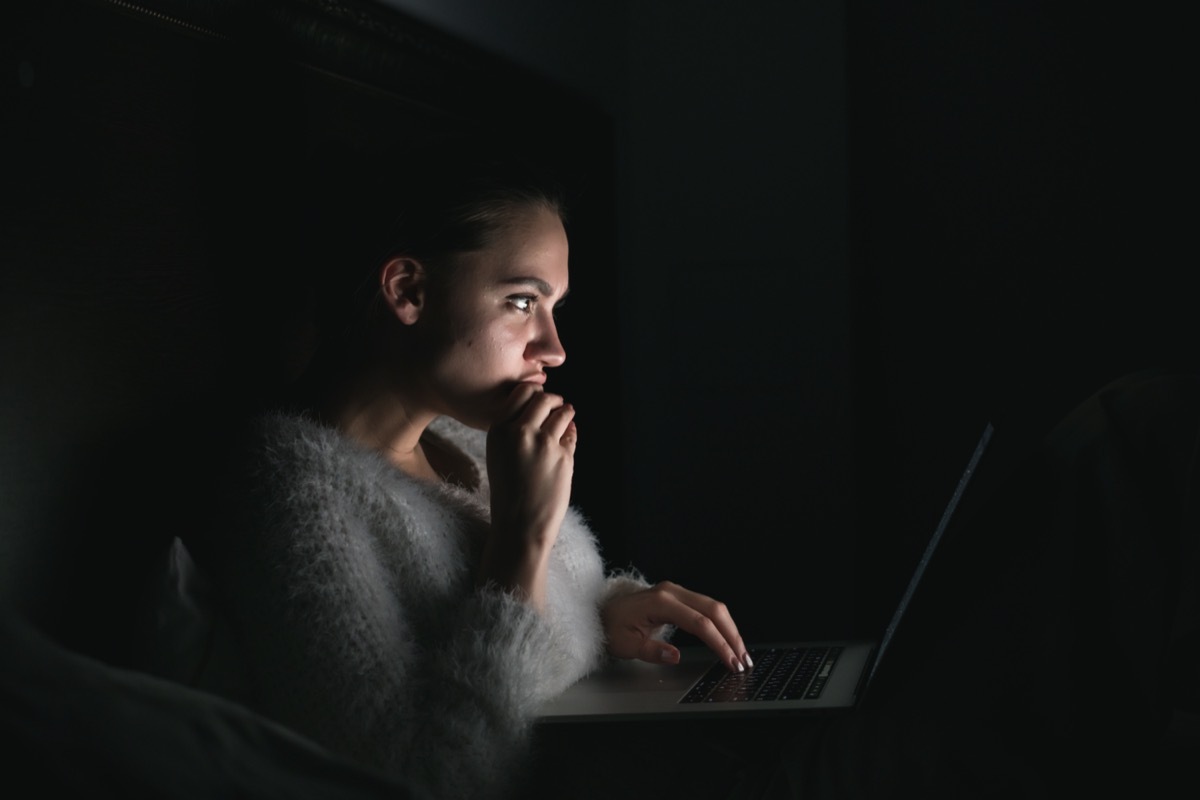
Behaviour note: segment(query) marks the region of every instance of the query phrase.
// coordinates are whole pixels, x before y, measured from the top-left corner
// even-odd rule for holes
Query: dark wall
[[[965,457],[983,420],[993,420],[1000,445],[1020,449],[1092,389],[1128,370],[1173,363],[1196,364],[1198,334],[1191,274],[1196,251],[1184,210],[1195,178],[1195,127],[1186,110],[1194,58],[1183,45],[1180,22],[1162,3],[1136,7],[1060,2],[901,4],[860,0],[849,5],[850,207],[860,479],[877,500],[861,505],[859,552],[868,584],[887,588],[861,594],[865,616],[883,614],[896,587],[896,561],[930,530],[953,481],[953,454]]]
[[[652,578],[669,578],[728,602],[745,633],[761,637],[846,630],[852,621],[854,480],[847,244],[846,115],[844,13],[837,2],[798,3],[762,0],[744,4],[633,3],[629,11],[626,103],[619,118],[622,396],[625,415],[623,493],[626,543],[633,559]]]
[[[1136,367],[1195,358],[1186,196],[1195,173],[1182,25],[1152,8],[1133,16],[1100,6],[1064,3],[804,4],[766,0],[730,8],[684,3],[631,4],[602,113],[592,99],[401,16],[360,40],[336,23],[325,35],[275,39],[273,31],[298,29],[275,3],[231,40],[204,28],[241,24],[232,4],[157,0],[159,5],[204,11],[199,27],[164,25],[100,0],[6,4],[3,33],[3,404],[4,594],[23,598],[76,580],[80,596],[105,596],[105,578],[57,571],[104,528],[159,541],[202,509],[206,461],[225,417],[292,371],[288,305],[258,302],[274,288],[290,220],[276,206],[315,140],[330,134],[391,154],[424,137],[464,131],[506,132],[561,163],[578,190],[572,233],[572,299],[561,320],[571,355],[556,384],[579,401],[584,439],[574,498],[592,518],[609,555],[729,600],[749,631],[776,634],[793,623],[788,591],[811,603],[796,625],[812,632],[873,625],[891,606],[984,419],[1019,446],[1099,382]],[[610,24],[570,35],[612,37]]]

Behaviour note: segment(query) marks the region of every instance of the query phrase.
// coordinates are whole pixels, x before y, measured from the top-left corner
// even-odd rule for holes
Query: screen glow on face
[[[558,336],[555,313],[568,292],[568,242],[560,217],[550,209],[538,206],[520,214],[513,223],[498,233],[486,249],[460,255],[453,266],[455,278],[442,287],[440,296],[431,295],[425,314],[435,347],[428,388],[441,412],[476,427],[487,428],[511,389],[521,381],[545,382],[546,371],[563,363],[566,355]]]

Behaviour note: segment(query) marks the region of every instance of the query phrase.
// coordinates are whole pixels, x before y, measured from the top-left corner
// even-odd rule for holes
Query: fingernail
[[[739,661],[735,661],[736,668],[737,672],[741,673],[745,671],[745,666]]]
[[[661,650],[661,660],[665,663],[672,663],[670,664],[678,663],[679,659],[679,652],[665,648]]]
[[[747,668],[753,668],[754,664],[752,658],[748,652],[743,655],[743,662]]]

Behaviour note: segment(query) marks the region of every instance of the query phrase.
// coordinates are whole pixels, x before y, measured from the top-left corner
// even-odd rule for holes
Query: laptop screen
[[[892,617],[880,641],[878,651],[863,685],[863,695],[873,678],[898,625],[905,612],[930,560],[938,545],[968,485],[993,434],[993,425],[988,423],[980,437],[930,540],[927,545]]]

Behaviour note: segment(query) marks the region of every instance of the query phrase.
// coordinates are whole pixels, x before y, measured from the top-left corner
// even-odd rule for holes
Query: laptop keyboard
[[[685,703],[746,702],[774,700],[819,699],[843,647],[810,647],[753,649],[749,651],[755,666],[743,673],[732,672],[720,662],[714,664],[679,702]]]

